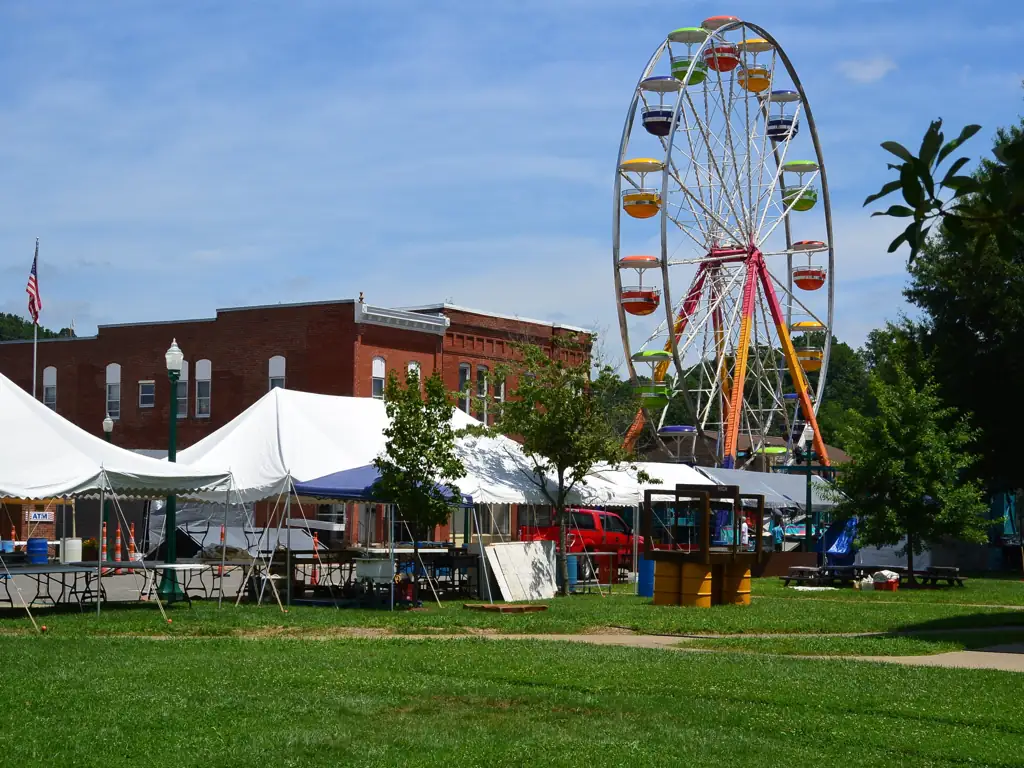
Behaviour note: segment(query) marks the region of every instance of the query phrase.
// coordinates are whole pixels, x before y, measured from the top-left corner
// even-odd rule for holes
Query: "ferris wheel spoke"
[[[701,119],[697,109],[688,92],[684,90],[684,94],[694,113],[694,117],[704,142],[707,153],[709,166],[714,170],[714,174],[718,181],[719,186],[724,190],[729,186],[720,168],[713,148],[711,144],[711,133],[708,126]],[[723,200],[730,209],[734,218],[739,222],[741,218],[737,213],[729,195],[723,193],[719,202],[720,212]],[[721,223],[720,213],[712,213],[710,208],[701,206],[728,234],[734,234],[728,226]],[[705,115],[709,113],[707,101],[705,97]],[[711,202],[711,207],[714,207],[714,199],[712,195]]]
[[[817,171],[811,174],[811,178],[800,187],[798,192],[793,196],[793,201],[788,204],[782,214],[772,225],[768,230],[757,242],[758,247],[764,243],[781,223],[786,219],[800,200],[802,194],[810,188],[814,180],[818,175]]]
[[[772,175],[772,179],[766,191],[762,196],[761,200],[771,201],[777,188],[778,184],[781,179],[786,158],[790,146],[793,138],[791,134],[786,140],[784,144],[780,155],[778,146],[774,147],[772,155],[776,161],[776,167]],[[757,238],[756,237],[763,228],[767,214],[770,209],[770,205],[765,205],[764,210],[759,221],[755,235],[756,240],[763,243],[763,238]],[[794,125],[799,116],[801,105],[799,104],[794,110]]]

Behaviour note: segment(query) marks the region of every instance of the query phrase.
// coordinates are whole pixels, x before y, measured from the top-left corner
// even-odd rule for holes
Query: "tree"
[[[1009,491],[1024,487],[1024,468],[1007,456],[1008,447],[1015,445],[1024,426],[1024,413],[1007,403],[1006,384],[1024,377],[1024,131],[1021,124],[997,131],[990,160],[982,160],[970,176],[956,175],[968,160],[957,159],[939,182],[935,181],[942,153],[935,154],[932,164],[922,162],[942,139],[939,120],[926,133],[919,156],[904,159],[899,178],[883,187],[882,193],[902,189],[905,200],[922,200],[910,215],[916,228],[911,231],[910,283],[904,294],[922,313],[916,334],[932,368],[943,400],[960,411],[972,413],[972,422],[980,431],[977,449],[981,458],[973,470],[991,491]],[[886,214],[907,216],[907,206],[893,206]],[[975,126],[967,127],[958,142],[977,131]],[[906,149],[882,145],[899,156]],[[898,237],[889,250],[900,247]]]
[[[0,341],[17,340],[31,340],[33,336],[33,323],[17,315],[9,313],[0,313]],[[59,333],[40,326],[38,330],[38,337],[44,339],[54,338],[65,335],[64,330]]]
[[[817,418],[824,442],[844,449],[844,432],[850,421],[850,412],[863,412],[867,396],[867,384],[868,376],[864,357],[847,344],[833,337],[828,370],[822,401]]]
[[[637,402],[622,403],[623,395],[615,377],[607,372],[591,382],[589,359],[573,365],[562,359],[561,349],[573,343],[558,340],[550,352],[535,345],[524,343],[512,344],[518,358],[514,363],[499,366],[496,372],[499,377],[516,380],[516,386],[504,403],[491,401],[489,408],[496,416],[494,428],[483,426],[466,430],[475,433],[496,432],[519,440],[530,463],[531,478],[554,508],[560,530],[557,566],[562,577],[562,595],[568,595],[567,545],[569,516],[566,510],[566,501],[573,489],[586,483],[586,476],[600,463],[615,467],[630,460],[630,455],[623,449],[614,414],[629,411],[636,414]],[[603,406],[613,394],[619,404],[611,413]],[[641,480],[649,479],[641,472]]]
[[[464,467],[455,450],[455,434],[451,422],[453,403],[439,374],[435,373],[421,385],[418,372],[414,369],[407,371],[404,387],[393,370],[388,377],[384,395],[386,411],[391,423],[383,432],[387,440],[385,451],[372,462],[381,475],[375,486],[375,495],[397,505],[412,529],[415,542],[435,527],[448,521],[452,504],[461,501],[460,491],[453,483],[465,474]]]
[[[984,516],[986,509],[978,484],[965,476],[975,459],[967,450],[975,438],[966,418],[942,404],[934,381],[929,377],[923,386],[914,381],[897,358],[888,363],[889,381],[880,369],[871,371],[868,390],[876,413],[870,416],[856,416],[846,431],[845,443],[853,461],[837,477],[837,488],[842,494],[837,509],[839,516],[859,518],[859,541],[870,546],[894,545],[906,536],[905,550],[913,584],[913,556],[946,536],[974,542],[984,542],[987,523]]]

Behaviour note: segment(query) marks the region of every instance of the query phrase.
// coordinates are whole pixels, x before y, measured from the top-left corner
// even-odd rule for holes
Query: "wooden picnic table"
[[[927,585],[938,586],[940,581],[946,581],[949,586],[964,586],[964,580],[961,576],[958,567],[944,566],[928,566],[925,570],[921,571],[915,572],[915,576],[921,578],[923,584]]]
[[[822,569],[816,566],[790,566],[786,575],[780,577],[785,586],[789,586],[790,582],[794,581],[800,584],[806,584],[815,585],[819,584]]]

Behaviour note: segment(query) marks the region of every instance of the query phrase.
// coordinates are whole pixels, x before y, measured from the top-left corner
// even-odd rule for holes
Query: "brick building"
[[[93,434],[101,435],[104,416],[109,412],[114,421],[113,443],[133,450],[166,448],[170,409],[170,388],[163,355],[175,338],[186,358],[178,388],[178,447],[187,447],[231,420],[275,386],[325,394],[362,397],[380,396],[385,375],[393,370],[403,373],[409,365],[418,365],[424,377],[441,370],[446,385],[453,391],[466,388],[501,396],[503,387],[490,376],[496,365],[513,357],[510,342],[526,341],[550,348],[555,336],[590,339],[585,330],[440,304],[401,309],[376,307],[356,300],[219,309],[214,318],[100,326],[96,336],[39,340],[37,396],[63,416]],[[32,341],[0,341],[0,371],[28,391],[32,389]],[[587,351],[561,352],[579,360]]]
[[[177,389],[179,449],[191,445],[230,421],[275,386],[331,395],[380,397],[386,373],[417,365],[424,377],[441,370],[447,388],[503,397],[505,387],[514,388],[515,381],[497,382],[492,373],[497,365],[512,358],[511,342],[526,341],[551,349],[554,337],[578,338],[585,345],[579,352],[562,350],[558,353],[577,360],[589,353],[589,333],[580,329],[442,304],[396,309],[372,306],[361,299],[220,309],[213,318],[99,326],[96,336],[39,340],[37,396],[61,415],[93,434],[102,435],[102,423],[107,412],[114,420],[113,443],[129,449],[165,450],[169,432],[170,390],[163,354],[175,338],[186,359]],[[0,371],[28,391],[32,389],[32,341],[0,341]],[[459,406],[468,411],[472,403],[462,400]]]

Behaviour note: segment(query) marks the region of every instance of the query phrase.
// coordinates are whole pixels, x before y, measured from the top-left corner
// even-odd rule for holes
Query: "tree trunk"
[[[556,554],[557,560],[555,564],[562,579],[562,585],[559,593],[564,597],[568,597],[569,593],[569,561],[567,556],[568,552],[569,531],[569,527],[564,504],[558,512],[558,551]]]
[[[907,553],[908,577],[908,585],[912,586],[916,586],[917,584],[914,574],[914,552],[913,548],[914,540],[912,533],[908,532],[906,549]]]

